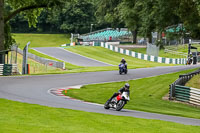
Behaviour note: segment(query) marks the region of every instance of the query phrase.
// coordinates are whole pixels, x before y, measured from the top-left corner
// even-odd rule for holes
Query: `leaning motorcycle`
[[[120,111],[130,99],[129,94],[128,96],[128,92],[123,92],[123,93],[118,95],[118,96],[115,97],[110,100],[109,100],[104,104],[104,108],[106,109],[113,108],[117,110],[115,111]]]
[[[127,74],[127,70],[128,71],[126,67],[127,66],[127,62],[126,64],[121,64],[123,63],[119,64],[119,72],[120,76],[122,73]]]

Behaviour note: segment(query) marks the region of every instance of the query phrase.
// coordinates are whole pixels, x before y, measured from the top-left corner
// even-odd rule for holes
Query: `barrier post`
[[[27,74],[30,74],[30,64],[27,64]]]

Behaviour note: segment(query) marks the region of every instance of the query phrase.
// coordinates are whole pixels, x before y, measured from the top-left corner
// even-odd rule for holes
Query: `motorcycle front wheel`
[[[105,110],[106,109],[107,109],[111,108],[109,106],[109,101],[107,101],[104,105]]]
[[[120,100],[117,105],[116,107],[116,111],[120,111],[124,106],[125,105],[125,101],[124,100]]]
[[[126,75],[128,71],[128,70],[126,68],[125,73]]]
[[[120,76],[122,73],[122,71],[120,69],[119,72]]]

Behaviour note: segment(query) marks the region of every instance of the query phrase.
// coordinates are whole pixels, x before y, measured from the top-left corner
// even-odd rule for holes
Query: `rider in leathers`
[[[121,63],[125,65],[125,66],[127,70],[127,64],[125,59],[123,58],[122,57]]]
[[[130,85],[127,83],[126,82],[125,86],[119,89],[118,93],[114,93],[112,97],[108,100],[111,101],[112,99],[113,98],[119,95],[120,94],[122,94],[124,92],[128,92],[128,95],[130,95],[130,90],[129,92]]]

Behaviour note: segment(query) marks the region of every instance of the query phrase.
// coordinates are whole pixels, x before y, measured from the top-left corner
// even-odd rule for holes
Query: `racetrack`
[[[109,64],[99,61],[86,57],[83,56],[75,53],[73,53],[62,48],[56,47],[40,47],[36,48],[31,48],[37,51],[47,55],[50,56],[51,56],[60,60],[62,60],[69,63],[80,66],[111,66],[113,65]]]
[[[102,105],[92,104],[70,99],[63,97],[55,96],[49,93],[49,90],[53,88],[65,88],[69,86],[89,84],[98,83],[119,81],[123,81],[153,76],[169,73],[192,68],[200,67],[198,64],[194,66],[183,66],[163,67],[147,68],[135,69],[129,70],[128,75],[119,75],[117,71],[93,72],[83,73],[67,74],[53,75],[31,76],[2,77],[0,77],[0,98],[10,99],[11,100],[29,103],[37,104],[54,107],[65,108],[85,111],[90,112],[94,112],[114,115],[129,116],[141,118],[152,119],[156,119],[175,122],[184,124],[189,125],[196,125],[200,126],[200,119],[196,119],[180,117],[150,113],[143,112],[139,111],[127,110],[123,110],[119,112],[111,110],[105,110]]]

